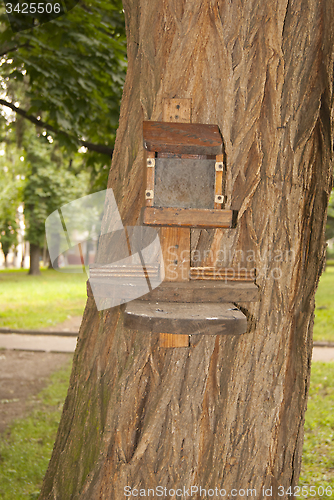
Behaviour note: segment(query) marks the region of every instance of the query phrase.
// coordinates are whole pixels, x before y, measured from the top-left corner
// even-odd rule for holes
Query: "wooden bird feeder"
[[[161,285],[142,297],[127,304],[125,315],[125,325],[160,333],[160,347],[189,347],[189,335],[200,334],[241,334],[247,331],[247,318],[233,303],[258,300],[258,289],[254,282],[255,274],[248,270],[237,271],[212,266],[190,267],[190,237],[192,228],[224,230],[233,227],[233,212],[224,208],[224,178],[225,170],[222,138],[217,125],[190,123],[191,99],[173,99],[165,101],[163,121],[143,121],[143,134],[145,153],[145,206],[143,212],[143,225],[160,227],[160,237],[165,269],[165,279]]]

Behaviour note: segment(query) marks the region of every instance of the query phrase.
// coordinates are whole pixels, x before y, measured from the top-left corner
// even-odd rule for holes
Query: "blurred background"
[[[45,24],[16,33],[12,32],[5,11],[5,4],[0,4],[0,317],[0,499],[38,499],[40,486],[50,457],[69,381],[73,351],[86,300],[86,274],[57,272],[51,265],[45,235],[45,220],[54,211],[66,203],[106,188],[118,122],[120,102],[126,71],[126,43],[122,2],[118,0],[90,0],[79,3],[65,15]],[[334,348],[334,193],[331,194],[326,231],[327,253],[326,265],[317,291],[314,332],[318,361],[313,361],[309,402],[305,425],[305,438],[299,496],[303,498],[302,486],[315,487],[313,498],[334,498],[334,362]],[[67,265],[80,266],[80,255],[56,263],[65,271]],[[9,346],[9,340],[17,342],[15,349]]]

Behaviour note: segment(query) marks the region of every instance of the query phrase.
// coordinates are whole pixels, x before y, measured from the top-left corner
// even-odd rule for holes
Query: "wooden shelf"
[[[251,302],[255,302],[259,300],[259,287],[253,282],[224,282],[211,280],[205,281],[195,280],[197,281],[169,282],[164,282],[150,292],[139,298],[143,301],[170,302],[197,303]]]
[[[140,300],[135,300],[128,303],[125,310],[125,326],[138,330],[145,330],[154,333],[192,335],[196,334],[211,335],[229,334],[233,335],[246,333],[247,327],[247,320],[245,315],[231,303],[218,304],[208,303],[194,304],[159,302],[147,302]]]
[[[205,209],[168,208],[162,207],[144,207],[143,222],[146,225],[197,228],[231,228],[233,219],[233,210]]]

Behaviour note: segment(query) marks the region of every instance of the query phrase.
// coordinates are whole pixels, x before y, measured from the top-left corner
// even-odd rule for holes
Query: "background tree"
[[[45,243],[45,221],[48,216],[63,205],[79,197],[84,196],[88,188],[88,176],[86,172],[75,173],[67,169],[67,162],[64,162],[61,152],[57,146],[42,142],[36,138],[32,137],[27,147],[26,162],[27,160],[29,170],[23,192],[23,199],[25,208],[24,212],[26,224],[26,238],[30,244],[30,265],[29,274],[35,275],[40,273],[39,264],[42,249]]]
[[[0,238],[1,248],[5,257],[5,264],[7,267],[7,258],[9,251],[17,246],[18,242],[18,232],[19,228],[18,219],[18,214],[17,210],[22,199],[22,191],[24,180],[24,167],[20,157],[23,151],[15,147],[7,134],[7,143],[1,143],[0,137],[0,188],[1,192],[0,197]]]
[[[2,109],[12,110],[19,117],[38,126],[40,133],[44,129],[68,151],[76,152],[80,146],[86,146],[88,154],[84,158],[86,166],[91,169],[96,188],[105,187],[107,173],[103,167],[110,159],[113,149],[119,114],[119,105],[126,71],[124,18],[121,0],[91,0],[85,3],[81,2],[67,14],[41,26],[13,34],[4,9],[4,4],[0,4],[0,37],[1,55],[0,73],[2,85],[6,91],[6,96],[0,99]]]
[[[1,248],[5,258],[5,267],[7,267],[7,257],[11,249],[16,247],[18,243],[17,231],[19,227],[16,218],[16,213],[8,209],[4,209],[1,214],[0,223],[0,238]]]
[[[162,99],[166,97],[191,97],[193,101],[193,122],[218,124],[224,140],[227,170],[227,206],[238,211],[237,229],[224,231],[221,248],[227,250],[224,265],[237,267],[246,250],[253,252],[261,298],[258,303],[240,304],[248,318],[248,332],[240,336],[191,336],[191,348],[165,350],[158,347],[158,335],[123,328],[123,306],[99,313],[92,298],[88,299],[76,349],[70,385],[53,453],[40,498],[121,499],[124,495],[124,487],[153,488],[158,485],[169,488],[179,488],[200,485],[204,488],[222,487],[229,493],[232,488],[257,488],[257,498],[263,498],[262,487],[273,488],[272,498],[290,498],[286,488],[297,485],[300,468],[304,423],[311,364],[314,296],[325,256],[325,216],[332,183],[332,133],[331,122],[333,78],[333,4],[324,0],[225,1],[221,0],[124,0],[127,30],[129,63],[109,184],[115,191],[124,224],[134,224],[138,219],[142,203],[143,171],[142,119],[160,120],[162,116]],[[200,238],[201,249],[210,247],[212,239],[203,231]]]

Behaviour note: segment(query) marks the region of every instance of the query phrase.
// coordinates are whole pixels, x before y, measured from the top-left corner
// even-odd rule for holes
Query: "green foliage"
[[[52,269],[43,270],[39,276],[30,276],[26,274],[26,270],[11,272],[4,271],[0,273],[0,327],[31,329],[44,328],[61,322],[72,316],[78,316],[82,314],[87,299],[86,286],[87,276],[83,273],[61,273]]]
[[[0,444],[0,497],[4,500],[30,500],[38,497],[44,475],[50,458],[60,419],[63,403],[66,396],[71,368],[70,363],[50,377],[50,383],[37,397],[34,403],[35,409],[29,417],[17,420],[11,425],[8,435]]]
[[[300,480],[300,485],[304,485],[315,486],[317,494],[312,498],[334,498],[334,363],[325,363],[315,362],[312,364],[311,381],[308,403],[308,407],[305,420],[305,433],[303,455],[302,470]],[[329,486],[332,488],[332,495],[319,495],[317,489],[321,486],[325,488]]]
[[[116,129],[118,125],[119,107],[126,70],[126,45],[124,19],[121,0],[89,0],[85,3],[81,2],[65,15],[38,27],[13,34],[3,7],[1,9],[0,47],[4,47],[0,73],[7,90],[8,97],[13,102],[18,100],[16,94],[19,84],[25,85],[25,96],[30,103],[28,113],[36,118],[40,117],[56,130],[69,134],[57,133],[57,140],[69,150],[77,152],[79,141],[83,139],[92,143],[107,145],[113,147]],[[86,155],[87,164],[99,170],[108,160],[106,156],[92,153]]]
[[[315,298],[316,305],[314,329],[314,340],[325,340],[334,342],[334,267],[327,266],[326,270],[321,276],[318,289]]]
[[[84,195],[88,184],[88,180],[87,173],[83,171],[77,174],[64,168],[64,160],[60,150],[55,146],[50,144],[44,143],[37,139],[32,137],[30,142],[26,148],[27,153],[26,158],[29,172],[23,192],[23,199],[25,207],[24,211],[27,229],[26,233],[26,237],[29,242],[41,247],[43,247],[45,231],[45,220],[51,213],[65,204]]]
[[[17,233],[18,225],[16,221],[15,214],[9,210],[5,210],[1,215],[0,226],[0,238],[1,248],[6,258],[10,250],[13,245],[15,247],[18,243]]]
[[[1,153],[0,160],[0,238],[1,248],[6,258],[11,247],[16,246],[18,242],[17,232],[19,227],[18,222],[18,215],[17,210],[21,200],[23,181],[20,174],[22,171],[22,163],[19,159],[20,151],[17,150],[13,151],[10,147],[6,148],[8,154],[4,154],[5,150],[0,146]]]

